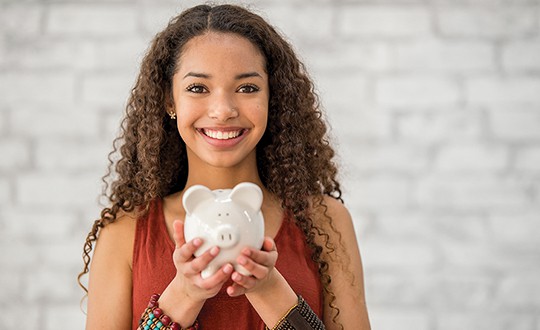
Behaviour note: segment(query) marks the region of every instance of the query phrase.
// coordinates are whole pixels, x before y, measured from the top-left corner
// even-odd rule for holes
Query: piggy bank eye
[[[226,216],[229,216],[229,213],[226,213]]]
[[[221,213],[218,213],[218,216],[221,216]]]

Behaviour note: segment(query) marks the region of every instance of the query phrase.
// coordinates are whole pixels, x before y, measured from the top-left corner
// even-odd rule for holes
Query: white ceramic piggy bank
[[[215,245],[220,248],[220,252],[201,273],[202,278],[207,278],[214,274],[222,265],[229,263],[233,265],[236,271],[244,275],[251,275],[246,269],[236,263],[236,259],[240,254],[241,250],[246,247],[261,248],[264,240],[264,221],[261,209],[263,197],[261,189],[256,184],[244,182],[237,185],[232,189],[223,189],[213,190],[201,185],[196,185],[187,189],[182,199],[186,214],[184,232],[186,242],[198,237],[203,239],[203,245],[195,252],[195,256],[199,256]]]

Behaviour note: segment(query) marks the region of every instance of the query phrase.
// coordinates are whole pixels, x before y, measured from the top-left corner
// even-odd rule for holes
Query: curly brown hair
[[[200,5],[187,10],[171,20],[166,28],[155,37],[141,65],[140,73],[128,101],[119,137],[113,142],[113,150],[109,155],[109,171],[103,178],[105,185],[104,195],[108,197],[110,205],[102,210],[100,219],[96,220],[85,242],[83,252],[84,269],[78,276],[79,283],[86,292],[86,287],[81,284],[81,277],[89,272],[90,255],[101,228],[117,219],[119,213],[146,210],[151,201],[184,189],[187,178],[187,159],[185,147],[174,121],[170,120],[165,107],[171,103],[172,80],[185,44],[192,38],[211,31],[237,34],[251,41],[264,54],[269,81],[270,93],[267,129],[257,147],[257,162],[259,174],[264,185],[269,191],[280,198],[282,207],[292,214],[296,224],[302,229],[307,243],[313,251],[312,258],[319,266],[319,275],[336,323],[339,310],[334,303],[336,298],[330,287],[329,265],[327,261],[336,250],[323,226],[313,222],[314,209],[321,209],[328,227],[339,235],[327,213],[324,196],[330,196],[341,201],[341,190],[337,177],[337,168],[333,161],[334,152],[329,143],[317,95],[304,66],[286,40],[261,17],[241,7],[233,5]],[[326,250],[316,242],[316,236],[323,240]]]

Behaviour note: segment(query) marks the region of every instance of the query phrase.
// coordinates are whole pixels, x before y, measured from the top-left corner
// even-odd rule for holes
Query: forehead
[[[218,68],[225,69],[231,67],[238,70],[265,70],[265,58],[256,45],[247,39],[239,35],[231,33],[213,32],[209,32],[203,35],[195,37],[188,41],[185,46],[179,60],[179,71],[188,71],[194,69],[201,70],[207,68]]]

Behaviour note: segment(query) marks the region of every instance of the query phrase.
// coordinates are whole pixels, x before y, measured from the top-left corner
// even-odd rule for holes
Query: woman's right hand
[[[205,280],[201,276],[201,271],[206,268],[219,252],[219,248],[215,246],[206,251],[198,257],[194,257],[195,251],[202,246],[203,242],[201,238],[196,238],[186,243],[184,235],[184,225],[182,221],[176,220],[173,224],[173,235],[175,243],[175,250],[173,254],[173,259],[177,272],[176,276],[174,280],[180,287],[178,288],[190,299],[194,302],[204,302],[205,300],[214,296],[219,292],[223,285],[230,277],[233,271],[233,266],[230,264],[225,264],[214,274]]]

